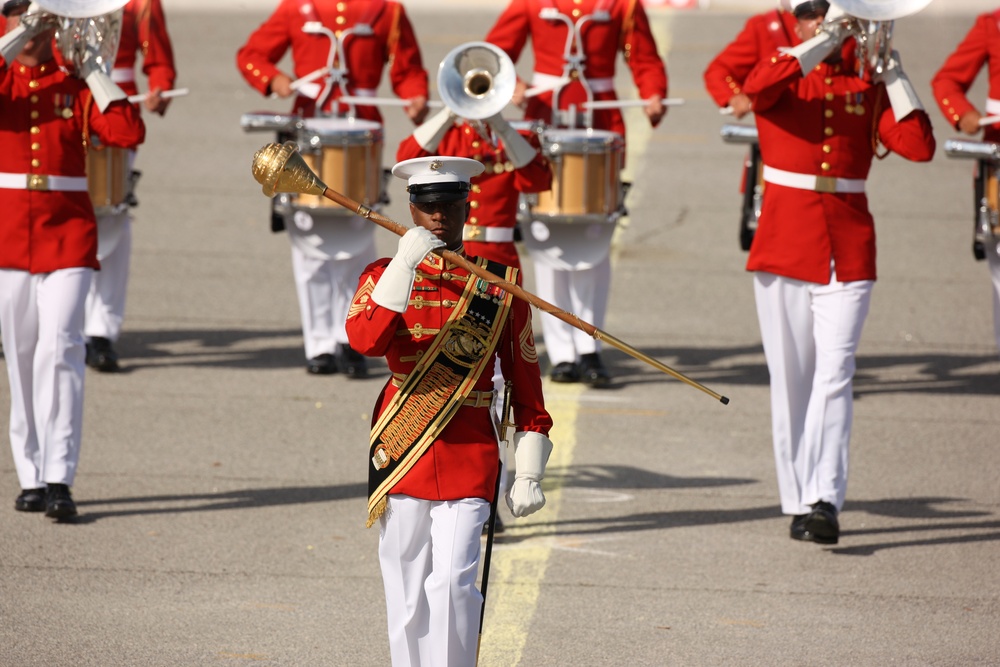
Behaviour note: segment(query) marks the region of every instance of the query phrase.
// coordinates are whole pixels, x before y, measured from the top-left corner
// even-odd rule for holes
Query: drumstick
[[[289,86],[291,90],[297,90],[304,85],[313,81],[327,74],[330,69],[326,67],[322,67],[302,77],[291,82]]]
[[[526,90],[524,94],[524,98],[529,98],[561,88],[572,80],[568,78],[564,77],[553,83],[545,84],[531,87]]]
[[[405,106],[411,103],[409,100],[397,98],[371,97],[353,96],[348,95],[336,99],[335,101],[344,104],[353,104],[357,106]],[[426,103],[429,108],[439,108],[443,106],[443,102],[430,100]]]
[[[584,109],[606,109],[632,107],[642,107],[648,105],[648,100],[636,99],[631,100],[608,100],[588,102],[581,105]],[[685,102],[684,98],[665,98],[660,101],[665,106],[683,105]]]
[[[977,122],[980,127],[997,123],[1000,123],[1000,115],[990,116],[983,117]]]
[[[162,98],[169,98],[183,96],[189,94],[189,89],[185,88],[178,89],[173,89],[159,92],[159,96]],[[129,96],[127,99],[129,103],[140,103],[152,96],[153,92],[148,92]]]

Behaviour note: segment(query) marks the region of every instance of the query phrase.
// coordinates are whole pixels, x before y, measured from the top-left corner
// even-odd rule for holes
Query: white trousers
[[[603,328],[610,290],[611,262],[609,255],[591,268],[580,270],[565,270],[553,268],[551,264],[541,261],[534,262],[536,290],[539,297],[599,328]],[[553,366],[560,363],[578,361],[581,355],[601,351],[599,342],[582,331],[548,314],[541,313],[541,321],[548,358]]]
[[[94,273],[87,297],[84,333],[88,338],[97,336],[117,341],[121,332],[125,306],[132,246],[132,219],[127,210],[116,214],[98,216],[98,256],[102,268]]]
[[[48,483],[73,484],[79,458],[82,431],[85,355],[83,332],[85,298],[94,272],[88,268],[74,268],[33,275],[23,271],[0,269],[0,325],[11,393],[10,427],[9,434],[13,459],[22,489],[39,488]]]
[[[757,310],[770,379],[773,444],[782,512],[791,516],[810,512],[810,505],[822,500],[842,509],[847,487],[849,448],[853,410],[852,382],[855,369],[855,355],[869,307],[873,281],[837,282],[835,275],[827,286],[759,272],[754,277]]]
[[[474,498],[449,501],[426,501],[402,495],[390,495],[386,512],[380,520],[379,556],[386,600],[391,662],[393,667],[472,667],[475,663],[483,598],[476,586],[481,549],[482,528],[489,516],[489,504],[483,499]]]
[[[998,350],[1000,350],[1000,254],[988,247],[987,252],[987,260],[992,279],[993,289],[993,306],[994,328],[995,337]]]
[[[321,354],[334,354],[339,343],[347,344],[346,319],[349,308],[358,286],[358,279],[365,267],[375,259],[374,242],[370,251],[345,259],[322,259],[306,254],[293,242],[291,249],[293,272],[300,309],[306,358],[311,359]]]

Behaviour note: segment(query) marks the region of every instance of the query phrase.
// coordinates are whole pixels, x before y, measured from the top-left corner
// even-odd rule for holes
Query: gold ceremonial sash
[[[511,307],[513,295],[473,274],[469,278],[455,309],[373,426],[370,439],[369,495],[367,528],[385,512],[388,492],[406,474],[440,434],[458,411],[484,371],[492,367],[493,353],[499,341]],[[479,265],[514,284],[518,270],[484,259],[477,259]]]

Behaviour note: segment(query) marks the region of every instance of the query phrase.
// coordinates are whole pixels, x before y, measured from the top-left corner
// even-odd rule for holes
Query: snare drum
[[[297,124],[301,119],[298,115],[274,113],[275,112],[255,112],[251,113],[246,113],[241,116],[240,123],[242,129],[246,132],[268,131],[285,132],[294,132]]]
[[[330,188],[365,206],[372,207],[379,203],[381,196],[382,172],[381,160],[383,133],[381,124],[366,120],[339,118],[313,118],[304,120],[298,135],[298,142],[303,159],[321,181]],[[299,194],[293,204],[296,208],[317,209],[328,209],[332,212],[355,214],[321,195]]]
[[[620,178],[623,159],[624,141],[618,133],[601,130],[578,130],[561,129],[545,131],[542,136],[542,151],[551,162],[553,171],[553,185],[550,191],[538,193],[537,204],[532,207],[532,215],[537,218],[563,218],[567,221],[591,222],[610,219],[622,210],[623,194]]]
[[[88,151],[87,167],[88,189],[96,215],[105,215],[115,212],[125,203],[129,190],[129,149],[115,147],[101,146],[94,138]]]

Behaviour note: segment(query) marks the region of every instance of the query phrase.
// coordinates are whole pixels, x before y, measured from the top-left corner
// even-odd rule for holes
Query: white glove
[[[828,13],[826,22],[823,23],[817,35],[794,47],[789,48],[783,47],[778,50],[784,53],[793,56],[799,61],[803,76],[807,76],[810,72],[831,54],[838,49],[849,33],[845,25],[838,21],[831,21],[832,16]]]
[[[508,508],[515,517],[527,516],[541,509],[546,502],[540,483],[544,475],[545,466],[552,449],[552,442],[545,436],[536,432],[519,432],[514,435],[513,441],[515,450],[515,476],[513,484],[505,498]]]
[[[536,149],[507,122],[501,115],[497,114],[484,120],[502,140],[507,154],[515,168],[520,168],[530,163],[535,157],[537,153]]]
[[[400,239],[397,252],[386,268],[372,292],[370,299],[380,306],[402,314],[408,305],[417,267],[427,254],[436,248],[443,247],[445,243],[428,230],[421,227],[414,227],[407,231]]]
[[[898,52],[893,50],[884,72],[879,77],[885,86],[896,121],[900,121],[915,110],[923,110],[923,106],[907,76],[903,72]]]
[[[413,137],[424,150],[430,153],[436,152],[439,144],[445,134],[453,126],[455,116],[447,106],[414,130]]]

